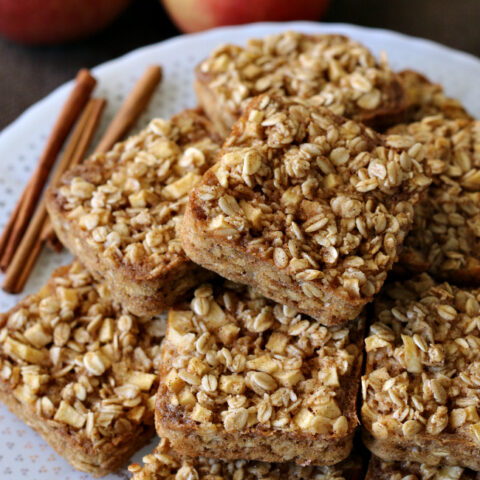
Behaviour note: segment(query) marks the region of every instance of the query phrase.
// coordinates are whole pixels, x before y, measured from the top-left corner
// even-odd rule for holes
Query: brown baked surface
[[[153,421],[154,397],[157,387],[160,345],[164,327],[163,320],[134,317],[111,299],[107,288],[94,282],[89,273],[76,261],[70,266],[61,267],[38,293],[25,298],[14,309],[0,316],[0,399],[15,414],[45,438],[50,445],[76,468],[98,476],[105,475],[126,463],[131,455],[145,444],[154,434]]]
[[[410,70],[405,70],[397,73],[401,80],[407,93],[408,103],[408,107],[403,121],[409,123],[421,120],[426,117],[441,114],[444,118],[451,119],[464,119],[471,120],[473,119],[463,105],[457,100],[446,96],[441,85],[432,82],[422,74],[418,72]]]
[[[360,457],[353,455],[339,464],[332,466],[300,466],[293,463],[270,463],[254,461],[236,460],[237,461],[215,460],[203,457],[192,457],[182,456],[170,448],[168,440],[162,438],[157,448],[150,454],[143,458],[143,467],[138,464],[131,465],[129,469],[133,476],[132,480],[181,480],[185,479],[206,480],[235,480],[239,479],[248,480],[360,480],[362,472],[362,462]]]
[[[386,460],[413,461],[432,465],[445,464],[480,470],[480,419],[478,412],[480,397],[480,361],[479,290],[458,288],[447,283],[437,284],[425,273],[413,279],[387,286],[383,294],[375,302],[375,315],[365,342],[367,355],[366,372],[362,380],[362,423],[365,429],[364,442],[374,454]]]
[[[287,307],[276,304],[247,287],[224,280],[213,286],[204,285],[196,289],[190,303],[169,310],[166,337],[162,350],[162,364],[156,404],[156,426],[159,436],[169,439],[172,448],[185,455],[278,462],[292,461],[301,464],[333,465],[346,458],[351,451],[353,435],[357,425],[356,404],[362,358],[361,346],[363,341],[364,317],[360,317],[346,326],[327,328]]]
[[[183,248],[193,261],[233,281],[250,284],[266,296],[280,303],[289,305],[327,325],[340,324],[355,318],[380,289],[399,252],[400,247],[413,222],[413,207],[431,181],[422,172],[423,153],[419,144],[407,152],[387,147],[384,137],[361,125],[333,114],[328,109],[312,106],[290,98],[264,95],[253,99],[224,144],[217,164],[206,173],[191,194],[180,232]]]
[[[428,191],[425,199],[415,206],[414,225],[406,239],[400,261],[393,267],[398,273],[405,274],[425,271],[436,278],[456,283],[477,285],[480,280],[480,122],[461,119],[449,120],[439,115],[425,118],[421,121],[405,126],[404,141],[414,143],[421,142],[424,146],[428,169],[433,175],[433,182]]]
[[[385,461],[373,455],[372,455],[365,480],[402,480],[406,479],[411,480],[480,480],[480,474],[464,468],[452,466],[429,466],[424,464],[413,462],[395,462]],[[145,480],[149,478],[144,476]]]
[[[262,39],[250,39],[245,47],[230,45],[223,45],[215,49],[210,56],[197,66],[195,86],[198,100],[218,129],[226,136],[234,123],[243,112],[249,100],[259,94],[274,91],[280,94],[310,99],[312,103],[330,108],[335,113],[374,126],[392,125],[398,116],[407,110],[407,94],[399,77],[392,72],[385,59],[379,62],[365,46],[344,36],[338,35],[310,35],[289,31],[284,33],[268,36]]]
[[[183,251],[176,233],[176,229],[187,202],[189,192],[204,171],[214,163],[219,147],[220,139],[207,119],[199,111],[187,110],[167,120],[156,119],[142,132],[117,145],[108,153],[94,155],[82,164],[67,172],[56,186],[48,189],[47,204],[54,228],[60,239],[85,265],[99,280],[106,279],[115,298],[134,314],[152,316],[165,310],[189,289],[209,277],[208,273],[188,260]]]

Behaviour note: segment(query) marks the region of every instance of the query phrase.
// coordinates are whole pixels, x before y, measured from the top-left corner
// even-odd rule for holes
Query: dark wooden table
[[[28,107],[62,83],[72,78],[81,67],[91,67],[141,46],[160,41],[180,33],[168,18],[157,0],[134,0],[125,13],[103,32],[80,42],[62,46],[37,48],[20,46],[0,38],[0,129],[6,126]],[[386,28],[412,35],[428,38],[461,50],[480,56],[480,0],[374,0],[331,0],[331,7],[324,21],[352,23],[368,26]]]

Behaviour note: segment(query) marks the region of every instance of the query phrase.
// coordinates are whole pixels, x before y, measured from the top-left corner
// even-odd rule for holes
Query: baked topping
[[[363,383],[363,393],[364,403],[362,409],[363,417],[374,419],[371,429],[376,438],[386,438],[390,432],[409,438],[421,433],[432,435],[455,434],[480,444],[480,418],[478,414],[480,403],[480,325],[478,321],[480,310],[479,304],[480,294],[478,290],[459,289],[446,283],[438,285],[425,273],[413,279],[387,287],[384,295],[375,302],[375,320],[365,341],[367,356],[367,368]]]
[[[213,164],[219,147],[218,140],[212,132],[209,122],[201,114],[187,110],[168,121],[156,119],[141,133],[117,145],[109,153],[95,155],[77,170],[65,177],[55,193],[68,220],[76,223],[84,233],[90,247],[109,260],[133,267],[139,272],[148,275],[184,257],[176,232],[176,227],[183,213],[189,192],[199,180],[203,172]]]
[[[457,182],[462,188],[468,191],[476,191],[480,189],[480,122],[463,119],[448,120],[443,115],[434,115],[425,118],[420,121],[406,125],[400,125],[389,130],[387,137],[387,144],[407,148],[417,143],[424,144],[426,164],[426,169],[434,176],[434,185],[449,184],[453,181]]]
[[[253,97],[273,89],[280,94],[309,98],[314,104],[327,107],[337,114],[366,121],[374,117],[376,110],[398,110],[403,103],[403,90],[395,74],[392,73],[385,58],[379,63],[367,48],[359,43],[340,35],[307,35],[290,31],[280,34],[271,35],[261,39],[250,39],[245,48],[232,45],[224,45],[217,48],[196,70],[201,81],[206,82],[214,94],[220,109],[227,109],[239,113],[243,111],[248,101]]]
[[[240,245],[251,255],[270,262],[298,281],[305,295],[322,299],[322,288],[336,289],[347,299],[370,299],[379,290],[413,220],[413,204],[430,182],[422,171],[423,150],[420,144],[413,144],[406,152],[383,146],[383,137],[357,123],[337,117],[328,110],[309,106],[293,99],[264,95],[254,99],[227,139],[218,161],[197,187],[193,198],[195,214],[206,223],[209,234],[227,239]]]
[[[287,307],[276,304],[256,294],[253,290],[226,281],[222,287],[201,286],[195,292],[189,308],[182,310],[170,310],[163,357],[164,374],[162,381],[167,390],[168,404],[185,410],[185,415],[204,429],[221,428],[231,433],[254,427],[279,431],[300,431],[314,434],[344,436],[352,431],[357,423],[349,394],[353,390],[361,355],[359,340],[363,330],[363,319],[358,319],[347,327],[327,328]]]
[[[0,316],[0,380],[8,385],[16,399],[26,408],[30,408],[52,428],[67,429],[70,433],[90,441],[95,448],[122,434],[129,434],[136,426],[153,422],[154,398],[157,386],[156,375],[160,359],[160,342],[164,332],[164,320],[141,318],[131,315],[110,299],[105,286],[94,283],[93,279],[79,263],[75,262],[57,272],[38,294],[27,297],[12,312]]]

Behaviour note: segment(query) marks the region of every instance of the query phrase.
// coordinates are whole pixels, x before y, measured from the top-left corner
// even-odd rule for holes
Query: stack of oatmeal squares
[[[135,480],[226,480],[317,479],[454,480],[480,478],[480,401],[480,127],[459,102],[444,95],[442,88],[415,71],[393,72],[385,59],[378,61],[365,46],[341,35],[310,35],[289,32],[249,41],[246,46],[222,45],[195,69],[198,109],[181,112],[168,120],[154,119],[145,130],[66,173],[47,193],[48,210],[57,235],[78,259],[55,272],[45,287],[0,317],[0,399],[78,469],[102,476],[120,467],[157,432],[156,448],[139,463],[128,467]],[[365,445],[372,453],[369,465],[365,460]]]

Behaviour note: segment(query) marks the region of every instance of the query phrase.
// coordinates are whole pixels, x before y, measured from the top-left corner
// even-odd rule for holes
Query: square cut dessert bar
[[[446,118],[451,119],[463,119],[472,120],[472,118],[463,105],[457,100],[446,96],[441,85],[433,83],[423,75],[415,71],[409,70],[405,70],[397,73],[401,80],[407,93],[408,105],[406,113],[403,120],[409,123],[422,120],[425,117],[440,114]]]
[[[191,287],[208,277],[208,273],[188,260],[181,247],[176,228],[185,208],[189,192],[205,170],[215,162],[220,140],[209,121],[199,111],[187,110],[167,120],[155,119],[140,133],[117,145],[108,153],[94,155],[82,164],[67,172],[56,186],[50,189],[47,197],[48,209],[55,229],[60,239],[98,279],[106,279],[115,298],[134,314],[152,316],[163,311]]]
[[[464,284],[477,284],[480,280],[480,122],[462,119],[450,120],[438,115],[425,118],[421,121],[405,126],[402,134],[390,135],[388,143],[397,145],[404,144],[405,148],[410,148],[415,142],[421,142],[425,147],[425,154],[427,158],[427,169],[432,173],[433,182],[427,193],[426,198],[415,206],[414,225],[406,239],[400,260],[394,267],[398,273],[426,271],[436,278]]]
[[[199,457],[189,457],[179,454],[170,448],[168,440],[162,438],[157,448],[150,454],[143,458],[144,466],[135,463],[128,468],[133,475],[133,480],[262,480],[362,480],[362,462],[358,456],[352,456],[334,466],[300,466],[290,462],[284,463],[271,463],[241,460],[231,461]]]
[[[124,464],[134,452],[143,446],[154,434],[153,415],[160,347],[165,325],[163,320],[137,317],[130,314],[111,298],[104,285],[97,284],[81,264],[76,261],[71,265],[59,268],[46,285],[36,294],[27,297],[9,312],[0,316],[0,399],[16,415],[41,435],[53,448],[76,468],[100,476],[115,470]]]
[[[344,36],[338,35],[307,35],[290,31],[280,34],[271,35],[261,39],[250,39],[246,46],[224,45],[214,50],[210,56],[197,66],[195,86],[198,100],[218,129],[226,136],[237,119],[243,112],[249,100],[255,96],[272,90],[285,95],[311,99],[312,103],[330,108],[335,113],[372,125],[387,125],[407,108],[407,94],[399,77],[392,72],[385,59],[379,63],[365,46]]]
[[[413,145],[408,152],[385,147],[384,137],[356,122],[337,116],[325,108],[313,106],[292,98],[264,95],[253,99],[222,147],[217,164],[208,170],[192,192],[180,230],[182,244],[188,256],[195,262],[231,280],[249,284],[271,299],[295,308],[326,325],[340,324],[355,318],[381,287],[412,224],[413,207],[431,181],[423,172],[423,150],[420,144]]]
[[[367,355],[366,372],[362,380],[363,400],[361,410],[365,445],[376,455],[386,460],[412,461],[433,465],[451,465],[480,470],[480,305],[480,289],[461,289],[447,283],[437,284],[425,273],[405,282],[389,285],[375,303],[374,319],[365,342]]]
[[[480,474],[471,470],[455,466],[431,466],[419,463],[406,461],[402,462],[386,461],[372,455],[365,480],[480,480]]]
[[[155,419],[158,436],[168,439],[172,448],[182,454],[235,460],[240,459],[273,462],[294,462],[301,465],[333,465],[345,459],[351,451],[353,436],[357,425],[356,404],[360,378],[364,324],[364,315],[345,326],[328,328],[286,306],[279,305],[261,296],[249,287],[223,281],[213,286],[203,285],[196,289],[190,303],[169,310],[166,337],[163,345],[159,389],[157,394]]]

